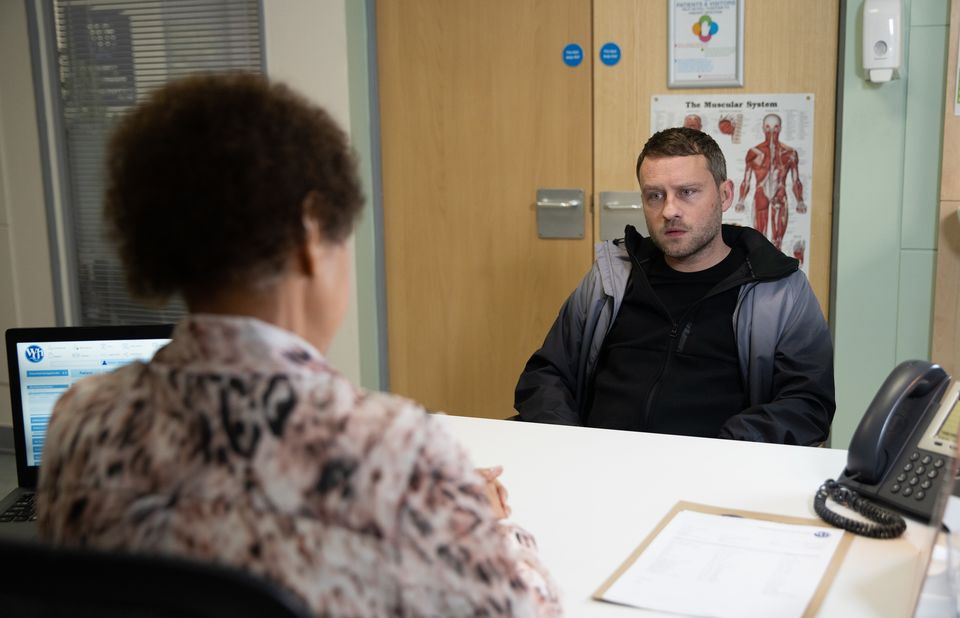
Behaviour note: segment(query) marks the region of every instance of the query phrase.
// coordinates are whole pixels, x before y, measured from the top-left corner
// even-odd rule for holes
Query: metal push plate
[[[536,204],[538,235],[541,238],[563,238],[582,239],[584,235],[584,191],[576,189],[538,189],[536,197]]]
[[[624,230],[626,225],[634,225],[641,234],[648,237],[648,231],[643,213],[641,192],[600,192],[599,196],[600,204],[600,240],[611,240],[624,237]]]

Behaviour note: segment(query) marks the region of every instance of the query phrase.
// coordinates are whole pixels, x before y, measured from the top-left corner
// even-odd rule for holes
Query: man
[[[523,420],[664,433],[793,444],[814,445],[826,440],[835,408],[831,340],[821,310],[797,261],[782,254],[756,229],[721,224],[722,213],[731,207],[734,192],[720,147],[706,134],[689,128],[671,128],[651,136],[638,158],[637,169],[649,239],[628,225],[624,239],[598,244],[596,263],[567,301],[541,347],[529,360],[516,388],[515,406]]]
[[[768,114],[763,118],[762,127],[765,141],[749,149],[745,158],[745,175],[740,187],[738,201],[734,209],[741,213],[745,208],[745,201],[749,192],[752,178],[756,178],[757,185],[754,195],[754,227],[765,235],[769,219],[771,230],[771,239],[776,249],[781,249],[788,222],[787,187],[788,178],[792,178],[791,189],[796,200],[796,211],[801,214],[806,212],[806,206],[803,200],[803,189],[799,174],[799,157],[795,149],[781,142],[779,138],[782,125],[781,117],[776,114]]]

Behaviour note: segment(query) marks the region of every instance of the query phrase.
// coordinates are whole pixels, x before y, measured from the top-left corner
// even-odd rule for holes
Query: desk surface
[[[478,466],[501,464],[505,470],[502,479],[510,494],[513,519],[536,535],[543,560],[562,588],[568,616],[667,615],[592,601],[590,596],[680,499],[730,508],[814,518],[812,498],[823,479],[836,477],[846,463],[846,451],[554,426],[449,416],[442,419],[447,429],[466,446]],[[913,611],[910,589],[923,576],[919,550],[934,536],[929,528],[911,521],[904,537],[890,541],[856,538],[818,615],[850,618],[860,616],[908,616]]]
[[[447,429],[467,447],[477,465],[505,465],[504,482],[509,490],[514,519],[536,535],[543,559],[562,588],[568,617],[659,615],[656,613],[591,601],[590,596],[677,501],[681,499],[726,507],[814,518],[811,497],[823,479],[835,476],[845,464],[846,451],[731,442],[716,440],[564,427],[448,416],[441,418]],[[822,608],[819,616],[905,616],[909,613],[911,578],[921,576],[919,546],[929,538],[929,530],[912,522],[905,537],[891,542],[856,538]],[[13,454],[0,454],[0,496],[14,487],[16,478]]]

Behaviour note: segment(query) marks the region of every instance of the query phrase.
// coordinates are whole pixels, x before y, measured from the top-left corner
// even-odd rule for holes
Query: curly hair
[[[249,73],[194,76],[166,84],[121,120],[111,139],[107,155],[107,189],[104,210],[109,236],[116,242],[132,294],[146,299],[163,300],[178,292],[187,297],[241,283],[256,284],[281,272],[291,251],[305,242],[303,215],[315,216],[325,240],[342,243],[350,234],[364,202],[353,155],[346,136],[326,112],[286,87]]]
[[[708,166],[715,181],[718,186],[727,179],[725,158],[719,146],[708,134],[695,129],[684,127],[674,127],[659,131],[649,138],[639,156],[636,165],[636,175],[639,181],[641,163],[647,158],[657,158],[702,155],[707,158]]]

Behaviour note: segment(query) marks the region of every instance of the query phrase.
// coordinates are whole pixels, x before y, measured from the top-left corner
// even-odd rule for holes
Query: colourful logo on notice
[[[692,28],[693,33],[704,43],[709,42],[713,35],[717,34],[719,27],[717,23],[712,21],[709,15],[702,15],[697,23],[695,23]]]

